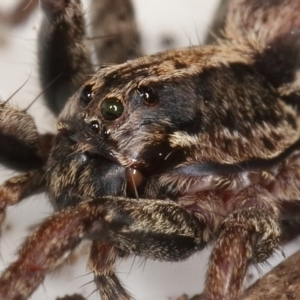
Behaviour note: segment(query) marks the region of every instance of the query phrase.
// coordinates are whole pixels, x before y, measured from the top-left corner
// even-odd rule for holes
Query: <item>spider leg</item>
[[[279,167],[276,175],[266,187],[252,186],[228,200],[228,204],[234,212],[225,219],[219,229],[219,234],[213,250],[207,276],[206,286],[203,297],[207,299],[234,299],[240,294],[246,269],[249,264],[261,262],[267,259],[280,242],[286,242],[299,234],[299,219],[300,205],[299,201],[300,195],[300,179],[299,154],[297,153],[285,160]],[[282,276],[281,268],[272,270],[266,277],[259,280],[262,284],[255,284],[245,295],[243,299],[260,299],[264,298],[273,299],[277,295],[289,294],[289,290],[296,294],[296,285],[289,283],[294,281],[296,269],[290,272],[286,271],[286,280],[275,286],[268,282]],[[283,269],[288,270],[284,263]],[[298,258],[295,257],[295,266]]]
[[[72,250],[85,238],[105,243],[109,242],[126,253],[133,253],[151,258],[172,261],[176,261],[184,259],[205,246],[210,236],[204,219],[200,220],[178,205],[164,201],[140,200],[107,197],[100,199],[81,203],[76,207],[72,207],[56,213],[42,224],[25,242],[20,250],[18,259],[3,272],[0,279],[0,298],[9,300],[16,299],[27,299],[42,281],[47,273],[61,264]],[[103,287],[104,291],[108,289]]]
[[[130,0],[106,0],[102,1],[94,0],[91,3],[92,7],[91,12],[91,26],[94,43],[99,64],[112,63],[122,63],[127,60],[142,56],[142,53],[140,37],[135,20],[133,5]]]
[[[48,157],[52,144],[53,136],[50,134],[40,135],[37,130],[35,123],[32,117],[25,112],[5,102],[0,102],[0,137],[1,141],[0,154],[0,163],[12,168],[23,171],[26,171],[43,167]]]
[[[250,263],[264,262],[273,252],[278,245],[280,233],[279,223],[273,215],[265,210],[260,208],[249,208],[236,211],[227,217],[221,226],[219,235],[213,249],[210,260],[204,293],[206,300],[237,299],[241,292],[243,287],[243,283],[247,269]]]
[[[120,282],[114,271],[115,264],[116,260],[120,255],[119,250],[111,244],[102,242],[94,241],[91,248],[89,261],[88,266],[93,271],[94,275],[94,280],[96,284],[98,290],[103,300],[116,299],[129,300],[132,298],[129,294],[124,288]]]
[[[46,87],[44,95],[50,109],[57,115],[64,106],[67,100],[86,80],[88,75],[92,74],[93,70],[90,58],[90,53],[86,37],[84,14],[79,0],[69,0],[65,1],[59,0],[43,0],[39,2],[45,14],[40,30],[39,39],[39,43],[40,47],[39,56],[40,74],[42,86]]]
[[[216,191],[210,193],[204,192],[196,196],[178,201],[189,210],[193,210],[196,214],[199,212],[204,215],[208,226],[214,234],[215,242],[210,259],[203,296],[205,300],[217,300],[222,299],[226,300],[237,299],[241,295],[243,288],[243,283],[248,266],[252,263],[257,263],[265,261],[274,251],[278,247],[281,233],[279,217],[280,211],[276,195],[271,194],[266,187],[258,185],[251,185],[247,188],[242,189],[238,192],[233,194],[229,192],[227,195]],[[224,216],[215,223],[218,218],[218,216]]]
[[[91,45],[86,35],[84,13],[80,0],[42,0],[40,3],[45,15],[42,25],[40,29],[39,40],[40,47],[39,56],[40,74],[42,86],[45,87],[45,98],[51,110],[57,115],[64,106],[66,102],[88,78],[93,72],[93,67],[90,59],[91,55]],[[135,22],[132,4],[130,0],[122,1],[118,0],[110,1],[99,1],[95,0],[91,2],[91,30],[99,63],[120,63],[130,59],[136,58],[142,54],[140,43],[140,39]]]
[[[12,178],[3,183],[0,187],[0,228],[3,221],[5,217],[5,210],[7,206],[15,205],[21,201],[25,198],[39,191],[45,184],[44,175],[44,171],[40,169],[32,171]]]
[[[120,250],[124,253],[131,253],[148,258],[169,261],[179,261],[202,249],[212,239],[212,233],[208,219],[204,216],[195,215],[173,202],[148,200],[138,200],[119,197],[107,197],[81,203],[76,207],[71,207],[55,214],[44,223],[25,243],[20,251],[18,260],[3,273],[0,282],[0,296],[6,299],[12,299],[17,296],[21,299],[26,299],[44,279],[45,274],[60,265],[69,253],[85,238],[97,241],[93,246],[89,264],[96,276],[97,285],[101,284],[100,291],[103,297],[115,296],[111,290],[114,286],[119,293],[117,299],[131,299],[119,282],[112,269],[114,259]],[[220,227],[220,232],[211,259],[204,293],[207,299],[234,299],[240,295],[244,276],[249,263],[263,261],[272,254],[279,242],[280,232],[277,212],[268,207],[272,202],[267,191],[259,188],[250,187],[231,199],[231,203],[234,212],[223,221]],[[96,258],[99,250],[100,258]],[[103,259],[106,254],[110,256]],[[19,291],[18,286],[22,287]]]
[[[45,185],[44,174],[43,168],[49,154],[52,144],[53,136],[50,134],[40,135],[37,130],[35,123],[32,117],[25,112],[5,102],[0,102],[0,137],[1,141],[0,154],[0,162],[7,166],[18,170],[27,171],[25,174],[13,177],[5,182],[0,186],[0,228],[5,216],[5,210],[7,206],[16,204],[31,194],[36,192]]]

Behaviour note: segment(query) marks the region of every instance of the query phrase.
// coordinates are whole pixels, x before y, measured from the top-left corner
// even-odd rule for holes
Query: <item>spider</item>
[[[60,113],[57,125],[58,132],[54,138],[38,135],[31,117],[5,103],[1,104],[1,137],[10,148],[1,149],[7,165],[16,165],[14,149],[21,148],[25,157],[18,165],[29,172],[5,182],[0,189],[2,216],[7,205],[12,205],[42,188],[46,189],[56,212],[44,221],[26,240],[19,252],[18,259],[3,272],[0,279],[0,299],[27,299],[44,279],[46,273],[59,266],[84,238],[92,241],[88,265],[95,277],[95,282],[102,299],[132,299],[114,272],[115,262],[118,257],[124,258],[131,254],[167,261],[180,261],[201,250],[209,243],[213,244],[204,291],[202,297],[206,299],[238,299],[242,294],[245,274],[249,264],[267,261],[288,233],[298,231],[297,215],[299,208],[299,128],[297,103],[299,90],[297,81],[299,20],[300,5],[296,0],[270,1],[266,2],[234,0],[229,3],[224,36],[213,45],[174,50],[129,61],[119,65],[103,64],[94,75],[85,44],[84,27],[79,1],[42,0],[41,5],[47,16],[40,39],[41,78],[49,106],[55,113]],[[123,37],[116,33],[126,59],[140,55],[137,32],[132,30]],[[104,46],[114,48],[117,42],[113,39]],[[18,117],[15,122],[13,118],[3,119],[8,114]]]
[[[118,264],[117,271],[121,278],[126,284],[131,293],[138,299],[165,299],[171,296],[173,300],[184,291],[188,291],[191,296],[203,288],[204,274],[209,253],[209,248],[202,252],[179,264],[173,264],[147,260],[131,257]],[[23,29],[6,35],[13,49],[1,48],[0,65],[5,73],[2,77],[0,72],[1,96],[5,99],[14,93],[15,89],[23,84],[27,80],[27,76],[30,76],[29,82],[14,96],[10,103],[14,103],[19,100],[21,109],[28,107],[34,96],[40,93],[37,71],[30,69],[36,67],[35,56],[36,31],[38,27],[36,19],[40,15],[36,14],[25,24],[28,29],[25,34]],[[148,16],[154,15],[158,17],[154,9],[149,10],[148,6],[138,0],[138,6],[134,8],[138,16],[138,20],[142,20],[142,38],[146,41],[144,49],[153,53],[163,50],[161,41],[163,37],[169,36],[173,37],[174,46],[183,47],[199,43],[198,34],[204,34],[199,29],[205,21],[202,17],[195,25],[196,16],[203,11],[201,3],[194,3],[197,1],[190,1],[180,4],[184,9],[186,5],[199,6],[192,17],[193,8],[188,8],[188,14],[184,14],[183,10],[178,9],[179,1],[177,1],[175,12],[169,11],[167,18],[151,20]],[[0,240],[0,272],[15,259],[18,246],[29,233],[28,228],[37,223],[53,212],[51,207],[43,195],[38,194],[31,197],[18,206],[10,207],[4,225],[9,224],[9,231],[3,229],[3,234]],[[83,294],[90,300],[99,298],[92,281],[92,274],[88,275],[86,269],[87,247],[85,245],[75,252],[75,264],[73,254],[62,267],[48,275],[43,285],[33,294],[32,299],[55,299],[57,295],[62,296],[73,291]],[[33,116],[39,130],[45,133],[53,130],[55,119],[45,108],[39,98],[27,112]],[[13,59],[3,55],[4,49],[8,54],[14,53],[17,48],[21,58],[16,58],[14,54]],[[176,19],[176,25],[174,26],[172,19],[178,10],[183,13],[180,20]],[[11,170],[6,170],[4,178],[0,176],[0,183],[12,176]],[[182,25],[187,22],[185,15],[191,16],[190,28]],[[91,10],[88,4],[84,7],[85,13]],[[156,287],[148,291],[148,284]],[[9,91],[4,94],[3,89],[10,87]],[[185,279],[179,275],[182,271],[185,275]],[[171,26],[167,24],[168,20],[172,21]],[[148,13],[145,18],[145,8]],[[148,23],[152,24],[150,29]],[[11,59],[12,63],[7,62]]]

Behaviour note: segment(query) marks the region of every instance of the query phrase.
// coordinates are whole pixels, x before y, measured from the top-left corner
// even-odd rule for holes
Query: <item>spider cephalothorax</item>
[[[115,259],[131,254],[168,261],[179,261],[202,249],[210,242],[214,244],[202,297],[206,299],[236,299],[243,294],[243,282],[248,264],[263,262],[277,249],[286,232],[283,224],[289,224],[292,231],[299,227],[294,220],[298,218],[300,193],[299,152],[299,92],[297,78],[299,61],[298,57],[299,21],[300,4],[293,0],[260,2],[232,0],[229,4],[224,36],[213,45],[174,50],[131,60],[118,65],[105,64],[90,78],[91,66],[85,41],[85,29],[79,0],[57,1],[45,0],[40,2],[46,14],[41,41],[40,57],[42,82],[46,87],[46,98],[55,113],[64,107],[58,118],[58,132],[50,146],[45,147],[46,138],[38,136],[34,127],[24,133],[14,122],[0,124],[1,134],[9,141],[9,145],[21,144],[27,151],[29,146],[39,163],[31,167],[33,171],[5,182],[0,188],[0,208],[13,204],[42,187],[46,189],[56,210],[25,242],[16,261],[4,271],[0,279],[0,297],[4,299],[27,299],[44,278],[45,274],[59,265],[72,250],[84,239],[92,240],[89,264],[102,299],[132,299],[114,273]],[[127,58],[138,55],[140,50],[125,40]],[[14,111],[7,103],[2,103],[0,112]],[[136,31],[132,29],[132,36],[138,40]],[[26,114],[20,113],[19,119],[25,120]]]

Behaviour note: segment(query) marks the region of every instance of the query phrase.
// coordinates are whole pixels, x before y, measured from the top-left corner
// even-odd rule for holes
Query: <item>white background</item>
[[[218,0],[134,0],[139,27],[143,36],[144,46],[147,54],[161,50],[160,42],[162,37],[169,36],[175,40],[175,47],[180,47],[199,44],[203,39],[204,34]],[[192,257],[188,261],[181,263],[169,263],[155,262],[138,258],[120,263],[118,267],[118,274],[131,293],[139,300],[153,300],[174,299],[184,293],[192,295],[202,290],[209,251],[206,250]],[[2,27],[0,29],[0,98],[5,100],[30,77],[29,81],[21,91],[11,101],[24,109],[40,91],[36,69],[36,36],[39,25],[40,12],[36,12],[24,25],[12,30]],[[49,215],[52,210],[46,195],[42,194],[27,199],[21,204],[8,210],[8,214],[0,241],[0,270],[9,265],[15,258],[16,249],[28,234],[30,226],[36,224]],[[62,296],[66,294],[79,293],[88,296],[90,300],[99,299],[98,293],[91,294],[96,289],[86,267],[87,247],[82,247],[75,257],[58,270],[48,275],[44,285],[39,288],[31,298],[37,300],[53,300],[58,296]],[[43,104],[43,100],[39,99],[28,112],[33,115],[41,133],[54,132],[54,125],[55,119]],[[0,166],[0,183],[17,173]],[[0,0],[0,10],[9,10],[16,4],[16,0],[9,2],[5,0]],[[290,254],[296,249],[295,247],[284,248],[286,256]],[[260,272],[264,274],[268,268],[260,266]],[[275,258],[282,259],[280,252]],[[274,263],[275,259],[271,259],[270,263]],[[84,7],[89,8],[87,2]]]

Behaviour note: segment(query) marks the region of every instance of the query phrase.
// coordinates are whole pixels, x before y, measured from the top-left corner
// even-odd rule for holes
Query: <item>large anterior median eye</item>
[[[112,97],[113,98],[108,98],[103,101],[101,107],[101,112],[103,116],[106,120],[114,120],[120,117],[122,114],[124,110],[124,107],[122,103],[119,99]]]

